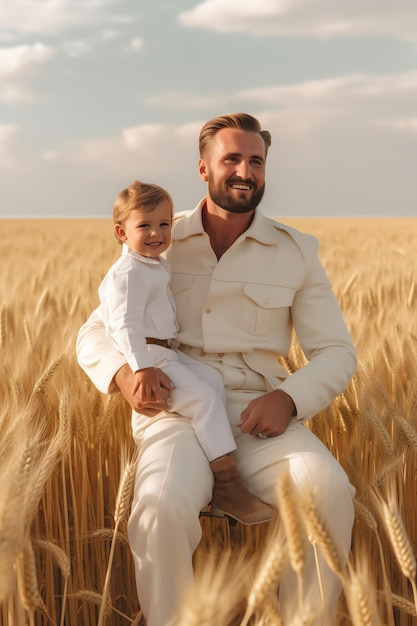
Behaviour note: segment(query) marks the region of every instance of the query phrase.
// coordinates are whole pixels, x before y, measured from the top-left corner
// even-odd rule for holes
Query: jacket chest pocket
[[[255,283],[246,283],[244,286],[244,295],[241,313],[241,323],[245,330],[251,334],[257,336],[265,336],[273,330],[275,333],[281,330],[285,333],[291,324],[290,308],[294,298],[294,289],[287,287],[253,284]]]

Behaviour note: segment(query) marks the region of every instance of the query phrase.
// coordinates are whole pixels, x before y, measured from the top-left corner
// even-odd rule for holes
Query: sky
[[[417,0],[0,0],[0,217],[110,217],[117,193],[136,179],[163,185],[172,195],[176,211],[193,208],[205,194],[205,185],[198,176],[198,133],[206,120],[221,114],[243,111],[255,115],[273,136],[267,162],[266,191],[261,207],[265,214],[275,217],[417,216]]]

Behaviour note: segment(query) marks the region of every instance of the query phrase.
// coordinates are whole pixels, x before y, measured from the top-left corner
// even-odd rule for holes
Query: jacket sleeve
[[[77,358],[80,366],[99,390],[104,393],[115,393],[119,391],[114,382],[114,376],[121,367],[127,363],[122,354],[116,350],[113,340],[106,333],[104,324],[99,314],[98,309],[96,309],[80,329],[77,336],[76,347]]]
[[[338,304],[325,271],[318,257],[318,242],[312,237],[306,253],[305,276],[302,286],[295,295],[291,310],[293,326],[301,348],[306,356],[308,363],[299,369],[282,382],[280,388],[291,396],[297,408],[297,420],[307,420],[328,406],[332,400],[346,388],[355,372],[357,361],[355,349]]]

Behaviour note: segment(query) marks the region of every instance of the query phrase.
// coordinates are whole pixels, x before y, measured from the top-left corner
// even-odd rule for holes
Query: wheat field
[[[100,395],[77,365],[74,351],[76,332],[97,303],[97,287],[104,273],[120,252],[108,220],[0,220],[1,290],[0,307],[0,625],[116,626],[142,623],[126,529],[136,457],[130,434],[130,409],[121,397]],[[281,625],[277,592],[283,564],[289,561],[297,574],[303,568],[303,543],[307,538],[321,549],[343,583],[336,626],[408,626],[417,623],[416,566],[417,530],[416,498],[417,422],[417,218],[373,219],[300,219],[283,221],[320,237],[322,257],[358,351],[359,365],[352,383],[329,407],[308,423],[344,467],[356,489],[354,539],[347,569],[340,565],[335,547],[315,514],[314,502],[299,501],[288,478],[277,485],[281,512],[277,528],[262,526],[250,528],[202,516],[203,538],[195,556],[195,582],[174,621],[177,626]],[[287,359],[289,369],[302,365],[303,357],[296,344]],[[299,601],[302,607],[302,589],[298,587]]]

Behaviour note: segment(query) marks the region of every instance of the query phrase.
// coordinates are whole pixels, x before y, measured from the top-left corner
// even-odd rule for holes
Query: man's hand
[[[119,389],[134,411],[152,417],[156,415],[160,412],[168,409],[168,405],[167,401],[170,395],[170,391],[174,386],[168,376],[158,369],[158,377],[160,387],[159,392],[159,399],[153,398],[150,401],[142,402],[139,396],[134,392],[136,380],[135,375],[129,366],[126,364],[117,371],[114,378],[115,382]],[[151,369],[156,369],[158,368],[148,368]]]
[[[286,429],[292,418],[295,413],[295,406],[291,397],[283,391],[278,389],[263,395],[251,401],[247,407],[242,413],[240,422],[237,425],[243,433],[249,433],[255,437],[260,433],[265,436],[270,437],[277,436],[283,433]]]

